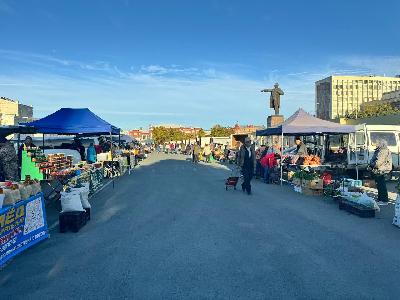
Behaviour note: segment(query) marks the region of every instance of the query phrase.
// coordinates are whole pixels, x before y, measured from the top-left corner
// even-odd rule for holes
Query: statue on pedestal
[[[260,91],[263,92],[269,92],[271,93],[270,98],[270,108],[273,108],[275,111],[275,115],[279,115],[280,101],[280,96],[285,94],[284,93],[283,90],[279,88],[279,84],[277,83],[276,82],[273,89],[265,89]]]

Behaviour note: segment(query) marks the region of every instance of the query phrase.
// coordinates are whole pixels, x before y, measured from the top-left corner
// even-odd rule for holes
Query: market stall
[[[36,147],[22,149],[22,156],[21,179],[29,178],[41,180],[45,194],[55,199],[62,199],[62,192],[67,189],[79,187],[86,185],[89,193],[94,193],[102,184],[105,173],[105,168],[102,162],[93,163],[89,164],[84,161],[76,161],[73,155],[66,154],[61,150],[44,153],[43,150]],[[36,131],[43,134],[59,135],[90,136],[95,136],[104,135],[108,136],[119,135],[120,130],[102,119],[86,108],[81,109],[63,108],[48,116],[25,125],[34,127]],[[113,169],[113,161],[119,161],[119,157],[113,156],[114,150],[112,144],[108,152],[110,162]]]
[[[26,124],[35,128],[38,132],[43,134],[74,135],[119,135],[120,130],[102,119],[86,108],[81,109],[63,108],[39,120]],[[21,172],[22,179],[27,175],[33,175],[39,177],[44,177],[39,179],[49,179],[49,177],[62,177],[66,178],[75,176],[78,170],[80,175],[85,170],[89,173],[94,173],[99,172],[100,166],[96,164],[82,170],[83,161],[77,165],[72,163],[73,157],[62,153],[49,154],[45,156],[37,149],[26,149],[23,153],[24,163],[22,165],[23,172]],[[113,161],[115,159],[112,154],[114,149],[110,149],[110,160]]]
[[[279,126],[257,131],[256,136],[280,136],[281,140],[281,154],[282,158],[280,166],[281,172],[281,183],[283,179],[283,168],[284,164],[310,168],[319,168],[323,167],[323,162],[320,156],[314,154],[312,155],[305,155],[301,157],[294,155],[286,154],[286,162],[282,150],[284,143],[284,136],[322,136],[325,134],[345,134],[354,133],[356,129],[354,126],[342,125],[317,118],[309,114],[302,109],[299,109],[289,118]]]
[[[281,146],[281,158],[279,166],[280,172],[280,183],[287,181],[292,182],[295,192],[300,192],[305,195],[320,196],[324,195],[333,197],[338,199],[339,203],[339,208],[357,214],[362,217],[371,217],[375,216],[375,211],[379,209],[373,197],[365,190],[362,187],[363,182],[358,179],[358,171],[356,179],[351,179],[345,176],[345,164],[338,164],[338,162],[343,162],[348,155],[355,158],[355,166],[357,171],[357,126],[351,126],[343,125],[319,119],[310,115],[300,108],[299,110],[282,124],[280,126],[257,131],[257,136],[280,136],[281,145],[284,145],[284,136],[302,136],[305,143],[309,142],[314,143],[315,147],[301,156],[289,151],[283,151]],[[348,142],[347,147],[339,146],[334,150],[337,152],[328,152],[330,156],[336,156],[337,163],[325,159],[327,150],[326,145],[329,141],[329,137],[346,137]],[[352,148],[349,145],[351,138],[354,144]],[[342,152],[351,150],[349,154]],[[307,139],[307,137],[312,137],[312,139]]]

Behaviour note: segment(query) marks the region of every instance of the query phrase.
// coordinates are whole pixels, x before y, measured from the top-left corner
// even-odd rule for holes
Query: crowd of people
[[[158,153],[162,152],[169,154],[178,154],[191,155],[193,162],[197,163],[203,161],[207,163],[211,163],[213,161],[223,161],[228,160],[228,156],[231,150],[229,149],[228,145],[224,145],[212,143],[206,144],[202,148],[199,142],[189,143],[173,143],[169,143],[159,144],[156,148]]]

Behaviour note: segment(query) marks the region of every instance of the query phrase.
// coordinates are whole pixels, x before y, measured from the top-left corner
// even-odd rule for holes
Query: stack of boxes
[[[311,180],[302,179],[298,178],[293,178],[292,184],[293,183],[295,187],[295,191],[300,192],[305,195],[310,196],[322,196],[323,194],[323,179],[318,178]]]
[[[69,168],[73,167],[72,166],[73,157],[69,155],[67,156],[63,153],[59,153],[55,154],[49,154],[48,157],[48,162],[52,164],[54,170],[61,170]]]

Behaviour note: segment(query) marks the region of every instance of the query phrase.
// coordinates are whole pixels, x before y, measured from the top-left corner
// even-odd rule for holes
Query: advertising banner
[[[17,205],[6,207],[0,209],[0,266],[16,255],[40,241],[49,237],[46,219],[45,206],[43,195],[42,193],[38,193],[38,194],[16,204]]]

